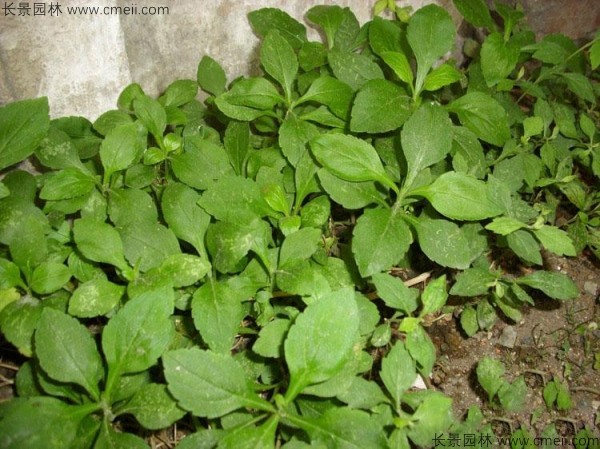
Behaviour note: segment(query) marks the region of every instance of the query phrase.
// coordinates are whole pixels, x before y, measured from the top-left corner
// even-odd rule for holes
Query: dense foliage
[[[427,380],[435,363],[435,348],[425,329],[426,319],[445,308],[449,294],[459,299],[452,305],[467,336],[492,327],[498,317],[519,322],[523,304],[534,304],[531,293],[556,300],[574,300],[579,292],[567,275],[542,270],[544,251],[571,257],[587,251],[600,256],[600,155],[597,108],[600,49],[599,38],[580,47],[563,35],[551,35],[537,41],[518,10],[498,3],[493,16],[482,1],[454,0],[457,8],[484,39],[465,41],[460,66],[447,56],[457,45],[455,24],[446,10],[431,4],[411,14],[386,0],[378,1],[376,14],[389,7],[395,19],[376,18],[361,27],[349,8],[315,5],[305,18],[323,33],[324,42],[308,41],[306,27],[278,9],[264,8],[248,14],[253,30],[261,37],[260,60],[265,75],[228,81],[219,63],[206,55],[199,63],[197,80],[175,80],[158,99],[149,98],[138,84],[129,85],[118,98],[118,109],[108,111],[92,123],[82,117],[49,118],[46,98],[16,102],[0,108],[0,244],[0,331],[26,359],[16,377],[17,397],[0,405],[0,447],[5,448],[146,448],[148,444],[132,430],[131,415],[142,429],[157,430],[177,422],[191,430],[179,448],[428,447],[447,434],[491,435],[492,429],[476,406],[463,420],[453,416],[451,399],[432,389],[411,389],[419,375]],[[510,410],[519,407],[524,396],[522,379],[504,382],[499,362],[484,358],[476,371],[489,399]],[[550,407],[567,403],[558,380],[543,395]],[[38,171],[33,175],[14,165],[29,158]],[[409,274],[427,280],[424,289],[407,279]]]

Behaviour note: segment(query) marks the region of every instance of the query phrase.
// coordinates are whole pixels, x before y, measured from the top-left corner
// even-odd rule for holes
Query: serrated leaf
[[[381,79],[377,79],[366,82],[360,89],[354,100],[351,114],[350,129],[355,132],[381,133],[391,131],[397,129],[406,121],[409,116],[411,111],[410,100],[404,89],[389,81]]]
[[[361,377],[354,377],[351,385],[344,393],[336,395],[338,399],[347,404],[350,408],[357,409],[370,410],[374,408],[379,404],[388,402],[389,400],[384,393],[381,388],[376,382],[367,380]]]
[[[451,149],[452,141],[452,126],[447,114],[441,107],[425,103],[419,107],[405,123],[401,137],[402,149],[408,165],[408,177],[413,180],[422,170],[442,160]]]
[[[215,98],[215,104],[224,114],[233,119],[243,121],[250,121],[265,115],[273,115],[272,109],[279,103],[284,101],[273,84],[265,78],[251,78],[245,79],[243,78],[236,81],[233,85],[230,90],[221,94]]]
[[[442,275],[429,283],[422,292],[421,297],[421,301],[423,305],[422,309],[419,315],[421,318],[429,314],[434,313],[441,309],[446,302],[448,295],[446,289],[446,276]]]
[[[196,136],[191,136],[185,140],[185,152],[174,156],[171,159],[172,167],[173,171],[179,180],[191,187],[202,190],[207,189],[214,181],[234,173],[227,154],[223,148],[207,140],[202,139]]]
[[[519,47],[511,41],[505,42],[503,34],[495,32],[487,36],[481,47],[481,68],[488,87],[496,86],[500,81],[506,78],[514,70],[518,60],[520,52]]]
[[[408,288],[401,279],[392,276],[386,273],[377,273],[371,276],[377,290],[377,294],[385,303],[389,307],[399,310],[408,315],[417,309],[418,305],[417,299],[419,294],[418,290]]]
[[[382,362],[380,376],[387,390],[394,401],[395,410],[399,411],[403,394],[407,390],[413,385],[417,375],[414,361],[406,349],[402,341],[398,340],[384,358]]]
[[[386,446],[386,442],[382,428],[379,423],[372,419],[369,414],[363,411],[346,408],[336,407],[326,411],[319,418],[303,418],[302,422],[297,423],[302,427],[305,422],[305,428],[311,437],[311,441],[315,441],[332,448],[345,449],[378,449]]]
[[[296,101],[296,106],[305,102],[312,101],[325,105],[339,118],[346,119],[354,94],[352,88],[345,83],[335,78],[328,76],[319,76],[310,86],[304,95]]]
[[[75,383],[86,389],[95,400],[99,400],[100,396],[98,385],[104,374],[103,363],[97,350],[96,344],[88,330],[76,319],[52,308],[44,308],[35,335],[36,356],[43,370],[53,379],[65,383]]]
[[[133,106],[135,114],[148,131],[157,139],[162,139],[163,134],[167,123],[167,118],[165,110],[161,104],[156,100],[144,95],[133,100]]]
[[[180,406],[198,416],[210,418],[216,418],[243,407],[270,409],[271,405],[257,396],[243,368],[230,356],[196,348],[168,351],[163,357],[164,368],[169,390],[178,401]]]
[[[286,237],[281,246],[279,257],[279,264],[283,267],[286,263],[301,260],[305,260],[312,256],[317,250],[321,241],[321,230],[314,228],[304,228],[286,236]]]
[[[589,54],[591,66],[592,70],[594,70],[600,66],[600,40],[596,40],[592,45],[590,48],[590,52]]]
[[[220,353],[230,353],[235,338],[241,325],[241,321],[244,315],[244,310],[238,297],[227,284],[211,280],[195,291],[192,300],[192,316],[196,327],[205,343],[214,351]]]
[[[95,179],[88,174],[83,172],[76,168],[66,168],[56,173],[45,183],[40,192],[40,198],[47,200],[60,200],[73,198],[85,195],[89,193],[94,189],[95,183]]]
[[[352,250],[360,273],[364,278],[371,275],[388,269],[399,261],[408,250],[413,240],[412,233],[399,212],[383,208],[367,210],[358,220],[353,232]]]
[[[511,137],[508,121],[507,113],[497,100],[486,94],[481,92],[471,92],[453,101],[448,107],[450,111],[456,113],[462,124],[473,132],[482,140],[497,146],[502,146]]]
[[[484,0],[453,0],[454,5],[465,19],[475,27],[485,27],[489,30],[494,30],[495,26],[488,7]]]
[[[525,285],[540,290],[550,297],[559,300],[566,300],[575,299],[579,294],[579,290],[574,282],[565,273],[552,272],[540,270],[528,275],[521,277],[516,280],[517,284]]]
[[[406,333],[405,346],[411,356],[416,361],[417,368],[421,375],[426,377],[430,375],[436,358],[436,349],[430,338],[421,325],[416,325],[413,329]]]
[[[31,289],[37,293],[42,294],[50,294],[60,289],[68,282],[71,277],[71,273],[68,267],[60,263],[54,262],[44,262],[36,267],[31,275],[30,284]]]
[[[476,370],[478,380],[481,385],[488,394],[488,398],[490,402],[505,382],[502,378],[505,370],[503,363],[488,356],[486,356],[478,362]]]
[[[225,150],[229,158],[230,163],[234,169],[236,175],[243,175],[245,166],[246,157],[250,148],[250,132],[249,125],[245,122],[231,121],[227,126],[223,141]]]
[[[141,144],[138,125],[134,123],[130,123],[117,126],[109,132],[101,143],[99,152],[101,161],[105,171],[104,177],[105,183],[112,174],[118,171],[127,169],[140,158],[144,149]]]
[[[506,238],[509,248],[520,258],[528,262],[538,265],[542,265],[543,262],[540,251],[539,244],[532,234],[526,230],[522,229],[510,233]]]
[[[211,217],[201,208],[197,205],[200,195],[195,191],[189,187],[183,184],[172,182],[165,189],[162,194],[161,203],[162,212],[165,220],[177,237],[192,244],[199,254],[204,254],[204,237]]]
[[[286,397],[291,400],[307,386],[325,381],[342,371],[351,356],[354,344],[358,338],[359,318],[358,309],[352,289],[347,288],[323,296],[320,300],[308,306],[296,319],[289,331],[284,344],[285,357],[291,376],[290,384]]]
[[[104,278],[96,277],[79,285],[70,298],[68,310],[71,315],[84,318],[94,317],[106,314],[115,308],[118,304],[124,292],[124,287],[113,283]]]
[[[306,34],[306,30],[305,26],[298,22],[287,13],[277,8],[264,8],[252,11],[248,15],[248,19],[254,31],[262,38],[266,37],[269,32],[273,30],[279,31],[282,35],[295,50],[307,41]]]
[[[388,186],[391,182],[375,149],[368,143],[358,138],[349,135],[339,134],[324,134],[310,142],[311,149],[316,159],[328,170],[336,176],[344,180],[357,182],[364,181],[378,181]]]
[[[527,226],[526,224],[514,218],[510,217],[503,216],[494,218],[490,223],[485,226],[485,229],[489,230],[497,234],[502,235],[507,235],[512,233]]]
[[[445,173],[439,177],[430,185],[413,190],[412,193],[426,197],[436,210],[447,217],[457,220],[480,220],[501,214],[504,210],[495,200],[489,185],[482,181],[465,174],[451,171]]]
[[[143,439],[130,433],[118,432],[111,426],[103,425],[94,443],[94,449],[149,449],[149,447]]]
[[[523,408],[527,395],[527,386],[523,376],[519,376],[516,380],[511,383],[505,382],[501,385],[497,393],[500,403],[505,410],[509,412],[515,412],[520,410]]]
[[[225,435],[220,439],[218,447],[222,449],[257,449],[261,448],[268,449],[275,448],[275,440],[276,432],[278,427],[279,419],[278,415],[272,415],[261,425],[257,427],[253,426],[244,426],[232,428],[227,430]]]
[[[164,259],[175,254],[180,254],[180,250],[178,241],[172,230],[160,224],[159,223],[145,222],[136,222],[119,229],[120,234],[123,244],[123,250],[126,258],[132,266],[138,267],[141,272],[144,272],[161,265]]]
[[[5,339],[16,347],[24,356],[31,357],[33,354],[33,335],[42,312],[42,307],[39,301],[28,296],[25,296],[17,300],[12,301],[0,311],[0,328]]]
[[[416,11],[410,18],[407,29],[407,39],[413,51],[417,61],[417,73],[415,85],[415,91],[420,92],[426,76],[433,64],[453,47],[456,33],[454,23],[448,12],[442,8],[436,5],[428,5]]]
[[[70,446],[75,438],[79,424],[84,417],[91,411],[88,406],[79,406],[69,405],[58,399],[51,397],[34,397],[30,398],[17,398],[3,402],[0,406],[0,447],[7,449],[37,449],[41,448],[56,449],[63,449]],[[58,433],[56,429],[62,429]]]
[[[440,435],[449,427],[453,420],[452,411],[452,399],[439,392],[433,391],[427,391],[415,412],[412,416],[412,419],[419,424],[408,428],[407,434],[413,443],[419,447],[425,447],[432,444],[432,435]]]
[[[435,91],[443,87],[454,83],[460,80],[463,76],[461,72],[451,65],[447,63],[445,63],[431,71],[426,77],[424,81],[423,90]]]
[[[104,328],[102,335],[102,346],[109,368],[109,378],[112,372],[120,374],[132,373],[145,370],[152,366],[165,350],[170,342],[173,334],[173,325],[170,317],[173,310],[173,293],[171,288],[163,288],[158,290],[145,293],[130,300],[108,323]]]
[[[42,141],[49,129],[50,122],[48,101],[46,97],[36,99],[24,100],[8,104],[0,108],[0,170],[23,160],[30,156]]]
[[[319,135],[318,128],[314,125],[298,118],[294,115],[289,115],[283,122],[280,128],[278,141],[283,153],[292,166],[296,167],[299,162],[308,151],[307,143]]]
[[[326,168],[322,168],[317,171],[319,180],[323,188],[331,198],[331,199],[347,209],[360,209],[370,204],[382,204],[382,195],[373,181],[357,182],[345,181],[332,174]]]
[[[171,425],[185,415],[186,411],[179,408],[176,401],[168,391],[166,385],[154,383],[150,383],[142,386],[135,394],[120,413],[129,413],[133,415],[139,423],[147,429],[154,430],[162,429]]]
[[[195,99],[198,92],[198,83],[195,81],[187,79],[181,79],[173,82],[168,86],[164,93],[159,99],[165,108],[172,107],[179,107],[184,105]]]
[[[550,251],[559,256],[576,256],[577,252],[571,239],[566,232],[554,226],[543,225],[543,226],[537,229],[533,229],[532,231],[535,236],[549,252]]]
[[[289,319],[274,319],[262,328],[260,331],[257,339],[252,346],[252,350],[262,357],[273,358],[278,358],[282,356],[283,352],[283,344],[288,331],[292,323]]]
[[[596,94],[593,86],[588,77],[582,74],[578,73],[570,73],[562,72],[558,74],[565,80],[565,81],[569,89],[570,90],[582,99],[591,103],[594,104],[596,103]]]
[[[392,69],[399,79],[407,84],[412,88],[413,82],[413,74],[412,69],[408,60],[404,53],[397,51],[387,51],[380,54],[385,63]]]
[[[219,64],[212,58],[206,55],[200,60],[197,70],[197,80],[198,84],[202,89],[211,94],[216,96],[224,92],[226,83],[227,81],[225,72]]]
[[[450,291],[450,294],[461,296],[477,296],[486,294],[490,288],[492,283],[496,282],[496,276],[487,269],[474,267],[475,268],[470,268],[458,274],[455,282]]]
[[[460,318],[460,323],[462,328],[466,334],[470,337],[474,335],[479,329],[475,308],[468,306],[462,311]]]
[[[278,30],[271,30],[265,37],[262,43],[260,54],[260,60],[262,65],[266,72],[278,82],[283,88],[287,98],[291,99],[292,88],[298,69],[298,61],[294,49],[282,35]]]
[[[344,18],[344,14],[342,8],[337,5],[316,5],[309,9],[306,14],[306,18],[312,23],[321,27],[326,36],[329,49],[333,48],[335,44],[335,36]]]
[[[350,86],[355,91],[362,87],[367,81],[375,79],[385,79],[384,75],[380,67],[368,57],[363,55],[347,51],[334,50],[329,52],[328,56],[328,60],[332,70],[336,78]]]

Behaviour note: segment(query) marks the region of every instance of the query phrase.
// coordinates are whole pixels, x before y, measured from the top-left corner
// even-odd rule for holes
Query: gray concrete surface
[[[230,78],[255,72],[258,38],[252,32],[246,17],[248,12],[263,7],[279,7],[302,22],[305,12],[314,4],[334,4],[351,7],[361,23],[370,19],[373,0],[202,0],[144,0],[134,1],[112,0],[42,2],[46,6],[59,4],[61,12],[55,15],[46,10],[45,15],[19,16],[19,4],[34,6],[34,2],[3,2],[4,6],[13,4],[15,17],[0,7],[0,104],[31,97],[49,96],[52,117],[67,115],[81,115],[93,120],[103,112],[114,107],[119,93],[130,82],[139,82],[148,94],[156,95],[175,79],[184,78],[195,79],[197,64],[203,55],[209,55],[221,63]],[[526,11],[538,22],[537,31],[543,34],[550,23],[552,32],[561,31],[561,23],[566,31],[580,34],[599,26],[600,0],[524,0]],[[168,6],[169,12],[163,15],[99,15],[69,14],[67,8],[79,6],[136,6],[139,12],[143,6],[157,7]],[[396,3],[401,6],[412,5],[415,9],[434,0],[401,0]],[[451,0],[437,0],[443,6],[451,8]],[[563,4],[562,20],[556,16],[560,10],[555,6]]]

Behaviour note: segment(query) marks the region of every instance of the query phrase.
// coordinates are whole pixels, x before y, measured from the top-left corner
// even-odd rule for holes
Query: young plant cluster
[[[0,448],[148,448],[141,429],[156,430],[176,424],[190,431],[178,448],[429,447],[437,436],[461,431],[480,432],[486,422],[477,408],[461,421],[453,416],[451,399],[432,389],[411,389],[418,376],[428,379],[435,362],[435,348],[425,329],[425,318],[440,311],[450,295],[466,298],[459,320],[468,336],[493,325],[498,316],[519,321],[523,304],[533,304],[532,295],[569,301],[579,293],[567,275],[542,270],[543,251],[567,256],[600,251],[600,156],[597,101],[600,40],[579,47],[564,35],[550,35],[538,42],[522,22],[523,12],[498,3],[493,17],[482,0],[454,0],[457,10],[486,36],[482,42],[466,41],[463,67],[445,58],[456,46],[455,24],[447,11],[431,4],[411,14],[399,9],[394,20],[377,17],[361,27],[349,8],[315,5],[305,16],[322,34],[324,42],[308,40],[306,27],[279,9],[265,8],[248,14],[254,32],[261,37],[260,60],[264,75],[228,80],[218,63],[206,55],[199,63],[197,80],[175,80],[157,100],[147,96],[138,84],[129,85],[118,98],[118,108],[105,113],[92,123],[81,117],[49,118],[46,98],[16,102],[0,108],[0,244],[0,331],[25,358],[15,379],[17,397],[0,405]],[[490,397],[512,406],[524,385],[488,378],[484,386]],[[401,273],[433,271],[425,289],[406,286]],[[543,397],[561,407],[560,382]],[[28,157],[38,171],[33,175],[14,166]],[[477,371],[484,378],[495,366],[487,361]],[[376,11],[391,6],[379,0]]]

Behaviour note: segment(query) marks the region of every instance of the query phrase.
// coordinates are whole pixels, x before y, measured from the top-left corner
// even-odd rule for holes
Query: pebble
[[[598,294],[598,284],[594,282],[588,281],[587,280],[584,284],[584,290],[585,292],[595,298]]]
[[[503,329],[498,341],[499,345],[509,348],[514,348],[517,337],[517,332],[512,326],[508,326]]]

